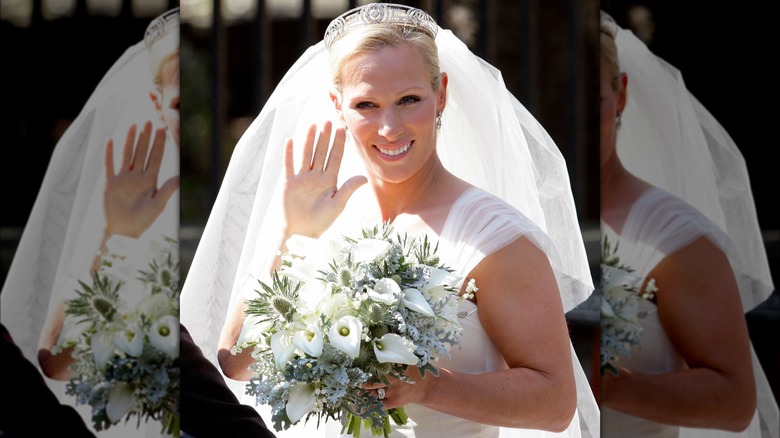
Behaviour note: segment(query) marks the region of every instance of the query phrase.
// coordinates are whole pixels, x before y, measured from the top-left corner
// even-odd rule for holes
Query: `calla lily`
[[[290,388],[289,398],[286,407],[287,416],[294,425],[297,422],[301,419],[308,413],[316,407],[316,400],[314,395],[315,389],[313,385],[299,382],[292,385]]]
[[[58,344],[65,344],[71,342],[77,341],[85,331],[89,328],[90,324],[86,320],[79,319],[79,317],[72,315],[67,315],[65,319],[57,341]]]
[[[374,260],[388,251],[392,244],[384,240],[372,239],[363,239],[354,244],[351,250],[352,258],[352,262],[359,263],[369,262]]]
[[[298,261],[291,266],[286,266],[280,271],[280,275],[282,275],[307,284],[308,283],[317,282],[320,275],[319,270],[322,265],[313,260],[306,259]]]
[[[328,319],[333,319],[342,316],[344,312],[352,310],[352,305],[350,300],[343,294],[329,294],[322,299],[318,307],[318,313]]]
[[[294,234],[285,242],[289,253],[294,254],[300,257],[305,257],[316,252],[316,250],[319,245],[318,239],[317,239],[311,237]]]
[[[292,334],[288,331],[280,331],[271,336],[271,348],[273,352],[277,368],[280,371],[285,369],[288,361],[290,361],[295,355],[295,347],[292,343]]]
[[[305,330],[300,330],[294,334],[292,342],[294,346],[308,355],[314,357],[318,357],[322,354],[323,346],[323,334],[319,327],[310,324]]]
[[[360,320],[353,316],[348,315],[338,319],[335,324],[331,325],[328,335],[331,344],[348,355],[353,359],[358,357],[360,350],[360,344],[363,326]]]
[[[373,289],[369,288],[367,292],[370,298],[377,302],[380,302],[387,305],[392,305],[397,302],[401,292],[400,286],[393,280],[388,278],[384,278],[377,281]]]
[[[406,342],[404,338],[396,334],[388,333],[378,339],[374,339],[373,343],[374,353],[379,363],[398,363],[410,365],[417,365],[418,359]]]
[[[450,293],[446,288],[450,286],[454,286],[459,283],[462,278],[461,276],[455,274],[439,268],[429,268],[430,276],[429,280],[420,289],[424,294],[434,299],[442,298],[443,297]]]
[[[103,332],[99,332],[92,335],[90,341],[90,346],[96,363],[100,369],[104,368],[108,362],[115,353],[116,348],[113,341],[114,337],[112,333]]]
[[[129,325],[119,329],[114,335],[114,345],[122,351],[131,356],[137,357],[141,355],[143,348],[143,334],[139,327],[133,324],[134,325]]]
[[[263,339],[265,334],[273,327],[273,321],[263,321],[262,323],[257,315],[247,315],[246,319],[242,327],[237,343],[238,345],[242,345],[248,342],[257,342]]]
[[[111,422],[115,423],[122,419],[125,415],[131,411],[135,404],[136,400],[130,385],[126,383],[117,383],[110,388],[108,396],[108,400],[106,406],[106,413]]]
[[[299,313],[315,312],[322,300],[331,295],[331,284],[317,280],[309,280],[298,290],[298,301],[300,305]]]
[[[147,334],[151,345],[167,354],[173,358],[178,357],[179,351],[179,325],[176,317],[168,315],[157,320],[151,327]]]
[[[403,302],[404,306],[412,310],[430,317],[435,317],[435,313],[428,302],[423,295],[421,291],[413,288],[408,288],[403,291]]]
[[[155,320],[162,316],[172,314],[171,303],[169,299],[165,294],[159,293],[153,293],[145,296],[140,302],[137,308],[139,313],[145,315],[150,319]]]

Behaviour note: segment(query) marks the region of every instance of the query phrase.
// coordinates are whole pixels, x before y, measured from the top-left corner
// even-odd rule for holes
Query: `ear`
[[[339,118],[339,119],[345,127],[346,123],[344,119],[341,102],[339,95],[337,91],[331,89],[329,92],[329,95],[333,103]]]
[[[620,87],[618,91],[617,102],[617,108],[620,113],[624,111],[627,101],[627,91],[628,77],[625,72],[621,72],[619,78],[620,83]]]
[[[441,72],[440,77],[440,86],[437,92],[437,111],[443,111],[446,105],[447,95],[446,90],[448,82],[448,77],[446,72]]]

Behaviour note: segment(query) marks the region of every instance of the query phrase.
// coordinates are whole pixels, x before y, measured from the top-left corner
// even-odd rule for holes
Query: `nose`
[[[382,113],[379,119],[378,134],[392,142],[394,140],[398,138],[403,131],[403,125],[402,120],[395,108],[387,108]]]

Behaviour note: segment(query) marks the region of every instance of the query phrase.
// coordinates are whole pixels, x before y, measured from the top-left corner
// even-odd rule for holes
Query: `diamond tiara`
[[[179,20],[179,8],[174,8],[155,18],[147,27],[144,38],[145,46],[149,49],[159,40],[167,35],[172,29],[178,32]]]
[[[437,35],[438,26],[431,16],[419,9],[403,5],[379,3],[371,3],[348,11],[331,21],[325,33],[324,40],[326,47],[330,47],[335,41],[354,28],[366,25],[384,23],[395,24],[411,30],[421,30],[433,38]]]

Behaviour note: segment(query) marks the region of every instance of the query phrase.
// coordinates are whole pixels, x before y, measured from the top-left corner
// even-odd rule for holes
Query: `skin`
[[[138,238],[157,220],[169,200],[179,187],[179,176],[173,176],[158,186],[158,176],[164,153],[167,128],[179,149],[179,88],[178,57],[167,58],[161,69],[161,83],[159,89],[150,93],[150,97],[166,127],[157,129],[152,138],[152,122],[147,120],[136,138],[138,127],[134,124],[129,127],[122,151],[122,160],[119,170],[114,170],[114,146],[112,138],[107,141],[105,159],[106,184],[103,197],[106,223],[102,239],[91,267],[93,272],[99,268],[102,255],[108,250],[106,243],[112,236],[117,235]],[[39,342],[38,361],[45,376],[57,380],[69,380],[73,374],[69,367],[75,361],[71,354],[72,348],[62,350],[54,355],[51,350],[59,338],[66,317],[65,310],[68,304],[61,302],[50,311],[44,324]]]
[[[656,294],[659,319],[666,333],[687,364],[689,369],[654,375],[620,369],[619,378],[606,373],[601,382],[601,402],[603,406],[660,423],[692,427],[714,428],[737,432],[748,426],[756,407],[756,398],[748,333],[738,288],[729,262],[724,253],[706,238],[702,237],[662,259],[646,276],[656,280],[659,290]],[[601,184],[602,220],[620,234],[630,207],[644,190],[652,186],[633,175],[624,168],[616,153],[616,118],[625,109],[628,81],[626,75],[621,73],[618,90],[611,86],[607,65],[602,58],[601,75]]]
[[[450,414],[486,424],[563,431],[569,424],[576,408],[576,394],[567,328],[557,285],[546,255],[524,237],[518,239],[482,260],[466,277],[475,279],[480,288],[478,299],[479,313],[484,328],[509,365],[509,369],[474,375],[442,369],[439,377],[421,379],[415,366],[407,372],[416,384],[393,381],[386,388],[385,407],[390,408],[416,403]],[[352,135],[368,171],[368,188],[374,193],[375,207],[381,218],[410,229],[424,229],[439,234],[452,202],[470,186],[442,167],[435,150],[436,114],[446,106],[447,77],[443,73],[440,87],[436,90],[431,85],[421,57],[412,47],[403,44],[383,48],[359,56],[347,66],[341,94],[333,92],[332,98],[342,121]],[[285,162],[286,226],[279,233],[278,248],[284,251],[283,243],[293,232],[318,237],[343,209],[347,199],[366,179],[359,177],[349,180],[340,188],[336,188],[336,178],[344,145],[343,129],[337,128],[330,143],[332,127],[326,122],[317,141],[315,125],[304,140],[302,164],[296,169],[293,163],[292,141],[287,141]],[[243,320],[243,304],[239,304],[230,313],[220,341],[219,363],[228,377],[244,380],[252,376],[247,367],[252,360],[248,350],[234,356],[228,351],[238,338]],[[380,149],[400,149],[411,142],[411,146],[405,153],[392,157],[382,154]],[[316,221],[322,228],[312,229],[310,219],[328,212],[327,220]],[[307,224],[297,222],[295,218],[307,218]]]

